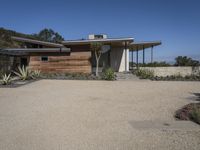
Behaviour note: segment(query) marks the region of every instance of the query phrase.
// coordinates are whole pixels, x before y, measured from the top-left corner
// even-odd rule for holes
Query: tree
[[[198,66],[199,65],[199,61],[195,60],[193,60],[193,59],[186,56],[179,56],[175,58],[176,61],[175,66]]]
[[[103,44],[99,42],[93,42],[95,43],[91,43],[91,51],[93,51],[95,55],[96,61],[96,74],[95,72],[96,76],[99,76],[98,72],[100,71],[98,71],[99,67],[99,61],[102,54],[102,48]]]
[[[58,43],[64,40],[64,39],[57,31],[54,35],[53,40],[52,38],[52,42],[57,43]]]
[[[37,34],[34,34],[35,37],[39,38],[39,39],[44,41],[58,43],[64,40],[64,39],[59,33],[52,30],[53,29],[48,29],[46,28],[42,30]]]

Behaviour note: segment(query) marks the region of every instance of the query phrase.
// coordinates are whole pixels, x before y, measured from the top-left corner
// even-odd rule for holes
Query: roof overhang
[[[130,43],[129,48],[131,51],[143,50],[144,49],[149,48],[160,45],[163,43],[160,41],[150,41],[148,42],[134,42]]]
[[[95,39],[79,40],[73,40],[63,41],[62,44],[66,46],[69,45],[87,45],[95,42],[99,42],[105,44],[119,43],[123,43],[126,42],[130,43],[134,41],[134,38],[109,38],[105,39]]]
[[[0,49],[0,54],[11,55],[27,55],[31,53],[66,53],[71,51],[70,48],[14,48],[16,49],[12,48],[14,49]]]
[[[63,44],[59,44],[50,42],[47,42],[36,40],[25,38],[17,37],[13,36],[10,38],[16,41],[29,43],[41,45],[53,47],[57,48],[62,47],[63,47]]]

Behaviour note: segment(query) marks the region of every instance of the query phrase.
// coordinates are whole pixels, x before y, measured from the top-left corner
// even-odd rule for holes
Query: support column
[[[136,57],[137,69],[139,68],[138,59],[138,47],[137,45]]]
[[[133,49],[132,51],[132,71],[133,69]]]
[[[125,54],[125,71],[127,71],[127,43],[125,41],[125,48],[124,46]]]
[[[153,45],[151,48],[151,63],[153,63]]]
[[[125,50],[124,48],[125,52],[125,71],[128,72],[129,70],[129,50],[127,46],[127,42],[125,42]]]
[[[143,45],[143,64],[145,64],[145,49]]]

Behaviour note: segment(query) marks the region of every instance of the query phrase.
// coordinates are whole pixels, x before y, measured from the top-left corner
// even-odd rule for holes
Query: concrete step
[[[119,80],[139,80],[139,78],[131,73],[127,72],[129,73],[121,72],[120,73],[116,73],[116,77],[117,75],[116,79]]]

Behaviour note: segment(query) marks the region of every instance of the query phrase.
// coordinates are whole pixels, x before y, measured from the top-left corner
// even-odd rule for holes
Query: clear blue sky
[[[162,40],[162,46],[156,47],[154,51],[156,60],[164,60],[169,61],[173,60],[175,56],[182,55],[187,55],[200,60],[200,0],[121,0],[43,0],[0,0],[0,27],[16,30],[16,31],[26,33],[35,33],[46,27],[51,28],[63,35],[65,39],[75,39],[86,38],[89,33],[105,33],[109,35],[109,37],[134,37],[136,41],[141,41]],[[149,52],[146,53],[147,57],[150,58]]]

